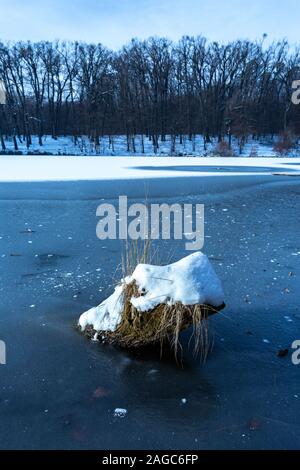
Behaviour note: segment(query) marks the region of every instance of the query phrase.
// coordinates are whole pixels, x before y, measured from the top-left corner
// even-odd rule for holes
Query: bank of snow
[[[121,320],[124,303],[123,289],[125,285],[135,282],[140,296],[131,298],[131,304],[140,312],[146,313],[160,304],[171,306],[179,302],[186,306],[200,304],[207,304],[217,308],[224,303],[224,295],[221,283],[206,255],[200,252],[196,252],[172,264],[164,266],[156,266],[145,264],[139,264],[131,276],[126,277],[116,288],[113,294],[99,305],[82,314],[79,319],[79,324],[83,332],[89,325],[96,331],[115,331]]]
[[[264,175],[279,171],[300,171],[300,164],[292,158],[256,158],[234,157],[79,157],[31,156],[0,156],[0,182],[82,181],[126,180],[135,179],[199,176],[220,176],[249,175],[248,167],[252,167],[251,175]],[[267,167],[269,171],[265,171]]]
[[[18,150],[25,156],[34,154],[49,155],[106,156],[134,156],[138,154],[142,154],[148,156],[186,155],[201,156],[212,155],[218,148],[218,139],[213,137],[210,143],[204,143],[204,136],[197,134],[192,141],[188,136],[176,136],[174,142],[174,136],[167,135],[163,139],[159,136],[157,155],[154,151],[153,141],[140,135],[136,135],[134,139],[135,153],[132,145],[128,151],[128,144],[126,135],[102,136],[99,145],[95,145],[92,139],[87,136],[79,136],[76,141],[73,136],[59,136],[54,139],[49,135],[45,135],[42,140],[43,145],[39,145],[39,138],[35,135],[31,135],[31,145],[27,150],[26,141],[18,142]],[[249,138],[241,150],[239,144],[239,140],[233,136],[231,142],[233,154],[247,157],[252,155],[273,157],[277,155],[274,150],[274,146],[278,140],[278,136],[273,137],[269,136],[262,138],[258,140]],[[7,152],[15,153],[13,137],[4,137],[5,146]],[[289,151],[288,156],[293,156],[298,153],[296,148]]]

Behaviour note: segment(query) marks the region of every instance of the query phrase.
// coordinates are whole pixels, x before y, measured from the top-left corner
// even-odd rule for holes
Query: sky
[[[175,41],[184,35],[202,35],[213,41],[225,42],[237,39],[260,39],[266,32],[269,41],[286,38],[293,44],[300,41],[299,27],[300,9],[299,0],[150,0],[0,0],[0,40],[79,40],[96,43],[100,42],[113,49],[118,49],[135,37],[143,39],[152,36],[165,36]]]

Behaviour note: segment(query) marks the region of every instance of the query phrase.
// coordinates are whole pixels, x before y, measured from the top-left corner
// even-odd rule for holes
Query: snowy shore
[[[92,157],[17,156],[0,156],[0,182],[53,181],[95,181],[110,180],[147,179],[175,177],[206,176],[241,176],[249,174],[254,175],[271,174],[279,172],[288,173],[300,172],[300,158],[277,158],[257,157],[253,158],[237,157]]]
[[[151,156],[210,156],[218,152],[218,141],[216,137],[212,137],[210,143],[204,143],[203,135],[197,134],[193,140],[190,140],[188,136],[184,135],[181,139],[177,136],[174,142],[170,135],[166,136],[165,140],[159,139],[157,153],[154,152],[153,142],[144,136],[139,135],[135,136],[134,142],[135,152],[133,151],[132,144],[128,150],[127,138],[123,135],[107,136],[103,136],[97,145],[87,136],[79,136],[76,142],[73,136],[59,136],[55,139],[48,135],[43,136],[42,141],[42,145],[40,145],[38,136],[32,134],[29,149],[26,145],[26,139],[17,142],[18,150],[15,149],[12,137],[4,139],[5,147],[3,154],[37,155],[70,156],[74,155],[79,156],[134,156],[138,155]],[[253,156],[264,157],[275,157],[279,155],[274,148],[279,138],[278,136],[266,136],[259,139],[254,139],[249,137],[244,146],[240,148],[238,139],[232,135],[232,146],[231,151],[234,156],[239,156],[246,157]],[[299,151],[299,143],[296,143],[295,148],[288,149],[288,156],[291,157],[297,155],[297,147]]]

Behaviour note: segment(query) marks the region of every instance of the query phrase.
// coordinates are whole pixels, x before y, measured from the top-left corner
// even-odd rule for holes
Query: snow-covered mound
[[[117,327],[120,322],[124,304],[123,287],[123,283],[122,285],[117,286],[113,294],[105,300],[98,306],[91,309],[81,315],[79,319],[79,325],[83,331],[88,325],[92,326],[94,330],[99,331],[114,331]]]
[[[160,304],[174,305],[179,302],[185,305],[208,304],[215,307],[221,306],[224,301],[224,295],[221,283],[206,255],[200,252],[196,252],[172,264],[164,266],[156,266],[145,264],[139,264],[131,276],[126,277],[111,296],[98,306],[82,314],[78,322],[83,331],[89,324],[95,331],[114,331],[120,323],[124,304],[124,297],[123,292],[124,286],[136,282],[140,296],[131,298],[131,303],[139,312],[146,312],[153,309]]]
[[[143,312],[150,310],[162,303],[170,305],[180,302],[184,305],[209,304],[216,307],[221,305],[224,300],[224,296],[221,283],[206,255],[200,252],[196,252],[174,263],[166,266],[155,266],[144,264],[139,264],[132,275],[125,280],[129,283],[135,281],[140,292],[145,294],[131,300],[132,305],[140,311]]]

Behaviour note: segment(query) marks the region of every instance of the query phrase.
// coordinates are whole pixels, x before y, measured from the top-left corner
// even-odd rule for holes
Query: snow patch
[[[300,170],[300,166],[297,160],[282,158],[212,157],[122,157],[92,157],[64,156],[60,157],[54,156],[0,156],[0,182],[35,181],[83,181],[124,180],[152,178],[187,177],[193,176],[202,177],[216,176],[221,177],[249,175],[248,171],[243,171],[243,167],[255,167],[256,171],[251,171],[251,176],[272,174],[276,171],[291,170],[295,173]],[[258,171],[262,167],[270,167],[270,172]],[[228,171],[228,167],[232,167],[233,171]],[[212,166],[220,169],[211,170]],[[201,168],[201,172],[197,171]]]
[[[91,309],[81,315],[79,319],[79,325],[83,331],[87,326],[92,326],[95,331],[114,331],[118,325],[120,321],[124,303],[123,302],[123,285],[118,285],[113,294],[105,300],[98,306]]]
[[[131,276],[126,277],[119,286],[117,286],[113,294],[97,306],[80,315],[79,322],[82,331],[88,326],[92,326],[95,331],[114,331],[120,322],[124,303],[123,289],[125,284],[135,282],[141,295],[131,298],[131,304],[142,313],[153,309],[160,304],[175,305],[178,301],[184,305],[208,304],[218,308],[224,301],[224,295],[221,283],[206,255],[201,252],[196,252],[172,264],[164,266],[155,266],[147,264],[139,264]]]
[[[127,414],[127,410],[122,408],[116,408],[114,411],[114,417],[125,418],[125,417]]]
[[[221,284],[207,256],[200,252],[196,252],[174,263],[166,266],[153,266],[145,264],[141,264],[137,266],[132,276],[126,279],[129,283],[135,281],[140,291],[146,294],[131,299],[132,305],[139,311],[144,312],[152,309],[161,304],[173,305],[179,301],[184,305],[207,304],[217,307],[221,305],[224,300],[224,296]]]

